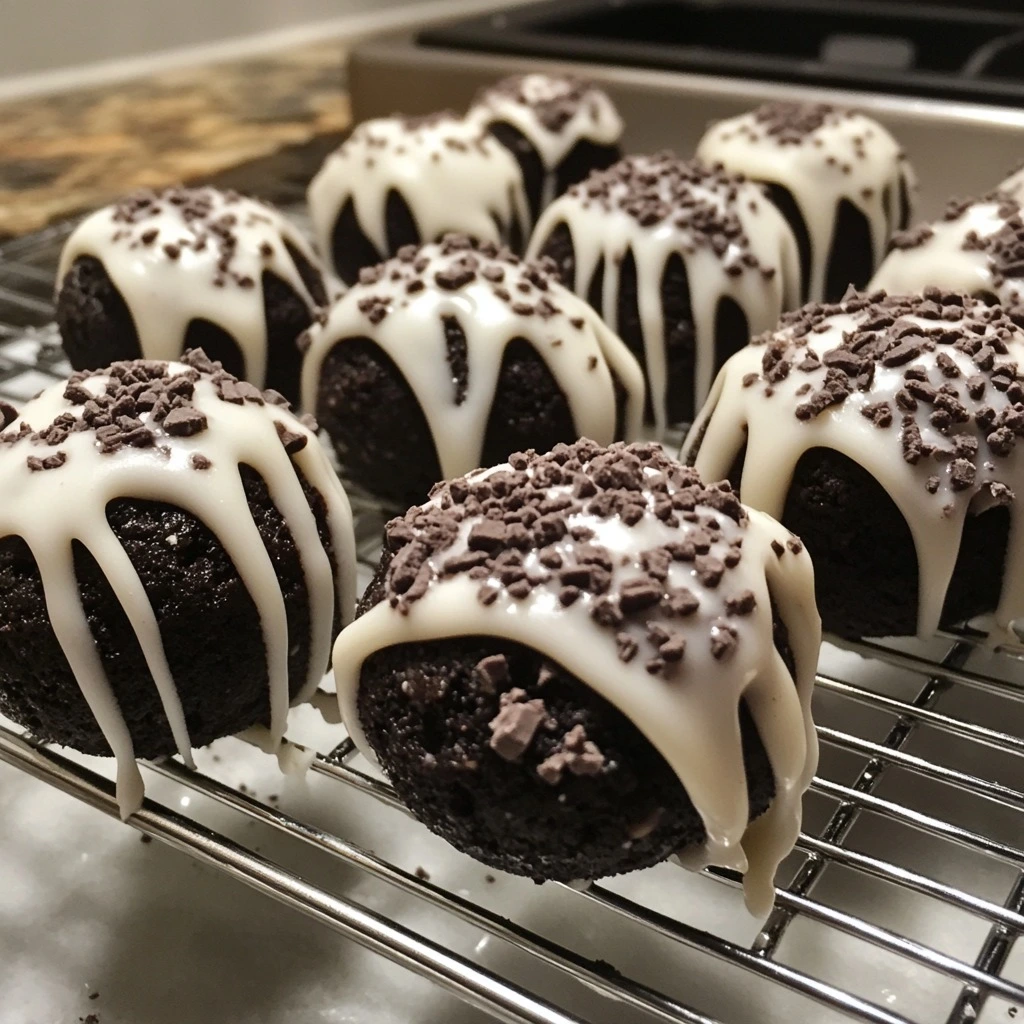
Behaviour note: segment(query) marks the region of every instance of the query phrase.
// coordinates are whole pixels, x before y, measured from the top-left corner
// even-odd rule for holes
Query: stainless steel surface
[[[765,100],[792,99],[835,102],[860,107],[891,128],[905,148],[921,179],[919,214],[930,217],[938,213],[951,195],[986,193],[1024,159],[1024,110],[895,96],[825,90],[773,83],[587,63],[561,62],[419,46],[411,33],[368,41],[356,47],[350,59],[349,78],[355,120],[398,112],[420,114],[447,107],[464,109],[478,88],[504,75],[531,70],[570,70],[604,84],[621,110],[626,125],[625,148],[636,153],[669,147],[682,155],[691,155],[708,123],[735,115]]]
[[[309,881],[285,864],[154,801],[127,823],[432,980],[502,1021],[578,1022],[579,993],[588,990],[604,999],[597,1021],[652,1020],[690,1024],[761,1024],[761,1020],[868,1021],[877,1024],[1006,1022],[1024,1011],[1024,968],[1014,965],[1014,942],[1024,929],[1024,670],[1019,649],[990,653],[972,635],[946,634],[929,644],[840,643],[827,649],[817,682],[816,709],[824,759],[807,800],[805,830],[780,876],[775,910],[761,928],[743,928],[704,912],[725,899],[734,907],[738,878],[727,871],[709,871],[693,881],[693,902],[674,902],[665,884],[681,885],[684,875],[669,867],[659,886],[643,885],[643,874],[573,887],[548,885],[541,891],[564,907],[569,924],[554,936],[516,912],[505,915],[454,887],[446,888],[342,836],[168,759],[144,770],[279,835],[286,842],[426,907],[441,922],[452,922],[495,941],[525,961],[524,969],[506,972],[445,948],[438,925],[414,928],[323,883]],[[50,282],[64,227],[39,236],[0,247],[0,395],[21,402],[64,371],[51,326]],[[0,727],[0,758],[109,815],[117,815],[109,780],[8,727]],[[312,773],[365,796],[414,841],[421,827],[407,817],[387,783],[361,769],[350,740],[312,761]],[[625,973],[613,967],[625,948],[609,941],[621,930],[640,953]],[[681,983],[710,965],[722,970],[715,989]],[[751,1001],[731,1010],[721,988],[749,986]],[[662,968],[646,970],[647,957]]]

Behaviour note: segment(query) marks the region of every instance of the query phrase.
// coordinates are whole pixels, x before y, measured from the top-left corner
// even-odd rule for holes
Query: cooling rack
[[[661,868],[660,887],[642,883],[643,875],[574,886],[546,886],[580,922],[602,921],[574,943],[572,928],[554,935],[435,882],[333,832],[171,759],[144,766],[150,772],[353,870],[439,916],[510,949],[528,968],[506,973],[439,942],[435,928],[415,927],[305,878],[274,859],[151,799],[129,824],[318,921],[435,983],[500,1021],[534,1024],[579,1023],[580,992],[602,998],[586,1020],[745,1024],[779,1020],[933,1024],[1024,1020],[1024,951],[1013,948],[1024,924],[1024,666],[1021,649],[987,650],[976,633],[964,631],[939,635],[927,644],[830,641],[823,653],[814,702],[823,760],[806,801],[804,833],[780,873],[775,909],[764,923],[743,928],[704,913],[705,904],[739,906],[738,876],[716,869],[688,881],[689,906],[662,897],[679,869]],[[65,371],[52,322],[52,273],[69,225],[0,246],[0,396],[21,403]],[[0,724],[0,758],[112,817],[118,813],[110,780],[9,726]],[[348,739],[312,759],[310,771],[371,800],[413,837],[420,826],[408,819],[387,784],[363,767]],[[633,944],[660,964],[659,970],[622,972],[602,955],[601,936],[630,928]],[[738,1011],[719,995],[731,985],[748,994]],[[713,986],[685,984],[690,976],[715,979]],[[360,547],[367,563],[372,559],[372,538]],[[376,528],[363,517],[364,539]]]

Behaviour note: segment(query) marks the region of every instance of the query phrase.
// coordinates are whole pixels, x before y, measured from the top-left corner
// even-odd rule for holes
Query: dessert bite
[[[179,753],[190,764],[190,749],[255,725],[267,725],[274,740],[282,738],[289,706],[311,696],[328,667],[332,640],[354,605],[355,555],[349,503],[312,428],[291,414],[282,396],[237,379],[197,350],[175,362],[126,360],[97,371],[82,371],[43,392],[19,413],[3,405],[0,454],[0,711],[41,739],[117,758],[117,788],[122,814],[128,815],[142,803],[142,780],[135,761]]]
[[[996,192],[980,199],[954,199],[949,202],[941,218],[896,234],[891,243],[891,249],[872,280],[871,287],[895,293],[920,293],[928,286],[969,294],[988,302],[1009,305],[1019,304],[1024,296],[1024,219],[1020,202],[1009,194]]]
[[[706,396],[717,368],[755,334],[774,325],[782,311],[798,303],[799,267],[795,241],[786,221],[758,187],[735,176],[663,154],[628,157],[570,189],[544,212],[527,249],[530,257],[551,257],[563,281],[598,310],[644,366],[648,389],[647,420],[655,424],[659,437],[670,423],[690,422]]]
[[[404,508],[423,501],[434,483],[507,458],[510,452],[526,447],[545,448],[589,434],[604,443],[639,435],[645,385],[637,361],[587,304],[562,286],[547,265],[526,261],[494,245],[475,246],[465,236],[447,236],[441,243],[401,249],[396,258],[362,272],[360,280],[332,306],[324,322],[315,326],[304,341],[303,400],[333,440],[345,478],[391,504]]]
[[[326,161],[309,186],[308,202],[318,246],[331,268],[346,285],[356,283],[360,270],[393,256],[404,246],[437,241],[447,233],[464,233],[479,242],[506,244],[521,251],[530,219],[520,167],[507,150],[479,125],[447,112],[424,117],[392,117],[361,123]]]
[[[1024,352],[1024,333],[1008,313],[972,298],[931,288],[922,297],[851,294],[835,305],[812,304],[784,317],[778,330],[763,335],[726,365],[683,450],[705,476],[729,476],[744,502],[774,516],[800,535],[815,562],[818,603],[826,629],[842,636],[931,635],[938,627],[992,612],[1000,636],[1024,613],[1024,535],[1015,524],[1024,471],[1018,439],[1024,435],[1024,386],[1017,360]]]
[[[748,903],[756,914],[772,905],[774,871],[798,836],[801,801],[818,759],[809,706],[820,639],[810,560],[798,540],[766,515],[742,507],[728,484],[707,484],[655,444],[601,446],[585,439],[544,454],[517,453],[503,464],[438,486],[428,502],[388,524],[381,564],[353,623],[336,642],[334,664],[343,717],[360,750],[379,761],[404,803],[432,830],[481,862],[540,881],[591,878],[647,867],[677,852],[688,867],[714,863],[744,871]]]
[[[837,301],[851,285],[863,289],[886,252],[891,234],[910,225],[916,178],[899,144],[880,124],[862,114],[825,104],[772,102],[740,116],[717,123],[708,130],[697,148],[698,158],[763,183],[769,196],[791,224],[798,245],[802,271],[802,301]]]
[[[569,75],[534,73],[509,77],[480,91],[468,113],[468,119],[482,126],[516,158],[522,172],[532,221],[559,195],[593,171],[606,168],[621,158],[622,120],[608,95],[594,84]]]
[[[190,348],[201,348],[233,374],[260,387],[270,387],[297,401],[300,358],[295,339],[311,325],[317,309],[328,300],[317,258],[296,228],[277,209],[255,199],[207,187],[139,192],[90,215],[72,233],[63,247],[57,279],[56,318],[66,353],[74,370],[98,369],[116,361],[138,358],[173,360]]]

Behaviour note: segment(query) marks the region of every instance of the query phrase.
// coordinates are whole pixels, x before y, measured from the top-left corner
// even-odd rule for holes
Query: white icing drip
[[[889,237],[898,226],[901,181],[905,181],[908,199],[916,188],[916,177],[895,139],[877,122],[856,112],[836,111],[816,130],[797,143],[782,143],[757,120],[753,111],[711,126],[698,145],[697,158],[709,164],[719,163],[754,180],[781,185],[791,193],[802,214],[810,239],[811,257],[808,300],[821,301],[824,297],[827,268],[839,205],[844,198],[865,215],[870,226],[874,262],[876,267],[886,250]]]
[[[723,526],[723,539],[712,545],[711,553],[722,558],[732,538],[743,536],[742,559],[715,590],[701,584],[691,563],[672,563],[667,585],[688,587],[701,601],[696,614],[664,621],[687,638],[685,657],[677,675],[667,680],[648,673],[643,656],[624,664],[617,655],[615,631],[596,624],[590,613],[594,598],[586,592],[567,609],[558,600],[558,584],[536,586],[525,600],[514,600],[503,590],[490,606],[476,599],[480,583],[461,575],[438,578],[404,616],[384,601],[355,621],[335,642],[334,665],[342,717],[362,754],[374,758],[358,720],[357,693],[363,662],[376,651],[393,645],[463,636],[494,636],[525,644],[557,662],[622,711],[665,758],[684,786],[707,829],[707,846],[688,859],[695,865],[746,866],[745,894],[752,913],[765,914],[773,901],[772,881],[779,862],[791,850],[799,830],[802,797],[817,765],[817,740],[809,715],[821,629],[813,597],[813,571],[807,553],[776,555],[770,542],[786,543],[792,536],[768,516],[753,511],[745,528],[706,506],[696,510],[714,515]],[[685,528],[669,527],[649,512],[636,526],[579,512],[568,516],[569,527],[585,526],[595,531],[592,543],[607,547],[617,561],[614,586],[642,573],[636,560],[642,551],[685,538]],[[748,825],[749,809],[738,718],[740,699],[746,699],[774,772],[777,795],[755,828]],[[725,599],[747,588],[755,594],[756,606],[751,615],[727,618],[739,635],[735,653],[726,662],[713,659],[709,641],[713,620],[725,614]],[[787,627],[797,670],[795,681],[773,647],[771,598]],[[467,534],[477,519],[466,519],[454,544],[429,558],[436,570],[453,554],[467,550]],[[645,624],[628,621],[621,628],[643,641]],[[543,570],[535,550],[523,562],[527,573]],[[511,467],[506,465],[470,475],[471,481]],[[568,536],[553,547],[564,553],[573,544]],[[555,487],[550,495],[567,494],[568,487]],[[645,618],[662,620],[657,610]]]
[[[316,407],[323,361],[335,346],[360,337],[369,337],[393,360],[424,410],[445,479],[459,476],[479,466],[490,412],[494,403],[505,348],[514,338],[525,338],[539,354],[567,399],[577,436],[589,436],[604,444],[615,440],[616,406],[613,376],[624,386],[626,397],[624,428],[626,439],[637,439],[642,428],[644,381],[639,365],[622,342],[584,301],[544,274],[549,286],[543,292],[533,285],[525,294],[516,286],[527,281],[528,268],[466,249],[445,255],[444,245],[429,244],[418,251],[424,288],[412,294],[406,290],[406,278],[391,280],[391,270],[407,271],[410,264],[395,260],[385,264],[378,282],[355,285],[332,306],[325,324],[312,327],[303,369],[302,385],[303,407],[311,412]],[[464,332],[467,350],[467,386],[462,402],[458,404],[447,354],[443,320],[454,316]],[[500,267],[505,274],[497,285],[481,275],[454,291],[436,285],[435,277],[469,254],[484,267]],[[546,298],[556,310],[548,316],[517,313],[512,305],[520,301],[534,306]],[[389,311],[378,324],[371,323],[368,299],[383,297]],[[495,287],[507,289],[509,301],[495,293]]]
[[[623,122],[610,98],[602,89],[587,84],[581,94],[572,100],[572,113],[561,126],[554,130],[538,115],[536,107],[556,103],[581,89],[581,83],[571,78],[534,73],[500,83],[482,93],[466,115],[468,119],[486,128],[497,122],[509,123],[526,137],[536,150],[546,171],[541,203],[542,210],[555,199],[556,177],[554,172],[581,138],[603,146],[614,146],[621,140]]]
[[[982,292],[993,293],[1001,304],[1018,304],[1024,295],[1024,279],[1006,278],[995,272],[987,252],[964,244],[972,233],[984,239],[1002,229],[1009,218],[1021,216],[1018,204],[1003,197],[981,200],[971,204],[955,220],[942,219],[929,223],[930,236],[919,245],[909,248],[894,248],[886,257],[873,278],[868,290],[882,289],[895,294],[919,293],[929,286],[973,295]]]
[[[722,297],[732,298],[745,314],[751,336],[773,327],[782,311],[799,305],[799,259],[793,234],[781,214],[754,184],[732,182],[736,195],[730,200],[727,187],[709,177],[707,184],[694,184],[688,189],[695,199],[736,214],[749,241],[749,249],[762,266],[776,270],[769,280],[756,269],[747,268],[733,277],[725,269],[739,260],[743,248],[733,239],[721,257],[706,245],[694,243],[692,232],[668,219],[646,227],[623,208],[608,209],[601,199],[589,199],[584,182],[557,199],[541,216],[528,248],[527,258],[536,258],[556,227],[564,223],[572,236],[575,265],[574,291],[585,297],[597,266],[603,259],[604,277],[600,312],[613,331],[617,330],[622,261],[632,251],[636,266],[638,304],[649,388],[657,436],[662,437],[668,425],[667,398],[669,387],[665,350],[665,320],[660,286],[668,260],[674,253],[682,257],[688,278],[696,351],[693,407],[700,408],[713,380],[717,308]],[[611,203],[628,200],[627,188],[617,183],[611,190]],[[664,200],[674,205],[677,199],[666,186]],[[652,173],[657,174],[660,160],[650,159]],[[648,158],[630,158],[643,165]]]
[[[267,335],[262,279],[265,270],[287,283],[312,310],[317,307],[285,245],[290,245],[317,269],[319,261],[299,231],[277,209],[253,199],[207,188],[192,190],[172,190],[156,195],[156,201],[127,219],[119,213],[122,204],[105,207],[85,219],[69,237],[61,255],[57,281],[62,282],[76,259],[89,255],[101,262],[131,313],[144,359],[174,360],[181,355],[190,322],[207,319],[225,330],[238,344],[244,363],[244,377],[258,386],[266,385]],[[228,271],[219,265],[226,255],[217,233],[223,228],[238,242],[231,250]],[[192,219],[184,213],[197,201],[210,206],[208,215]],[[173,196],[188,197],[187,202],[171,202]],[[141,240],[155,230],[157,234],[147,243]],[[177,256],[167,255],[167,244]]]
[[[408,120],[398,117],[377,119],[363,123],[325,162],[309,186],[307,198],[319,250],[335,272],[332,236],[338,216],[351,199],[357,221],[382,259],[393,254],[388,251],[386,224],[387,197],[394,189],[405,199],[423,241],[434,241],[449,232],[465,233],[478,241],[507,242],[514,223],[525,232],[530,220],[521,172],[515,159],[476,124],[441,114],[435,119]]]
[[[196,381],[193,403],[207,418],[208,429],[192,437],[171,437],[152,424],[160,447],[126,448],[102,454],[92,431],[73,432],[55,448],[24,441],[0,447],[0,490],[6,497],[0,509],[0,536],[20,536],[32,552],[42,579],[48,616],[82,693],[118,763],[118,798],[123,817],[139,808],[143,790],[125,720],[110,687],[83,610],[73,568],[72,543],[78,541],[95,556],[135,630],[180,753],[189,760],[188,732],[154,613],[133,567],[107,524],[105,509],[112,500],[126,498],[163,502],[181,508],[200,519],[220,541],[255,602],[267,652],[273,737],[283,736],[288,704],[288,638],[281,590],[274,568],[252,519],[238,472],[243,464],[258,472],[291,532],[305,577],[310,600],[309,675],[296,699],[305,700],[317,687],[329,654],[336,601],[346,622],[354,605],[355,573],[354,535],[348,501],[314,435],[290,413],[277,406],[236,405],[219,400],[209,376]],[[27,405],[13,428],[24,422],[38,431],[64,412],[79,419],[83,410],[63,398],[64,384],[57,384]],[[337,586],[295,468],[323,498],[338,571]],[[304,449],[289,458],[278,436],[274,421],[309,439]],[[59,468],[34,472],[26,464],[27,455],[44,456],[64,452],[67,461]],[[85,381],[87,389],[99,394],[108,378],[98,373]],[[191,468],[192,454],[202,454],[212,463],[205,471]],[[183,364],[169,363],[171,376],[188,371]]]
[[[744,388],[744,376],[761,373],[765,346],[753,345],[732,357],[720,373],[708,402],[693,426],[682,450],[689,451],[701,439],[694,466],[707,479],[727,476],[743,445],[747,444],[740,493],[744,503],[780,518],[796,466],[803,453],[820,446],[843,454],[869,472],[887,492],[906,521],[914,541],[919,571],[918,634],[927,638],[938,628],[968,512],[978,513],[990,504],[986,486],[991,482],[1006,482],[1018,496],[1024,492],[1024,463],[1019,444],[1008,457],[995,459],[987,447],[984,432],[973,422],[957,425],[957,433],[970,435],[979,441],[976,482],[966,490],[952,490],[949,464],[922,457],[916,466],[902,458],[900,411],[892,400],[910,366],[925,367],[933,384],[942,377],[935,369],[937,352],[926,352],[898,368],[876,364],[873,384],[867,392],[855,391],[844,401],[807,420],[799,420],[793,410],[810,395],[798,396],[795,389],[809,382],[818,391],[825,376],[825,367],[809,373],[795,370],[772,385],[775,394],[765,396],[763,380]],[[1011,531],[1006,558],[1002,596],[995,617],[998,628],[1008,632],[1011,621],[1024,614],[1024,539],[1015,505],[1011,505]],[[844,333],[854,329],[864,316],[842,312],[827,319],[828,330],[806,335],[807,346],[820,355],[841,345]],[[951,441],[928,421],[932,407],[921,401],[913,416],[925,443],[949,449]],[[895,419],[889,428],[878,428],[860,410],[882,400],[890,403]],[[946,344],[937,348],[955,361],[963,376],[957,383],[980,372],[969,356]],[[1009,403],[1006,395],[988,384],[983,399],[999,414]],[[902,317],[924,329],[956,329],[957,322],[926,320],[912,315]],[[937,492],[929,495],[925,485],[931,475],[940,479]],[[790,327],[777,333],[780,340],[793,336]]]

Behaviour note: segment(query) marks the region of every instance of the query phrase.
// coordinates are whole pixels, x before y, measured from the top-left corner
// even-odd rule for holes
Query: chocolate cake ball
[[[941,218],[931,223],[918,225],[893,237],[891,250],[873,278],[871,287],[898,293],[918,293],[928,286],[971,294],[986,301],[1014,305],[1024,300],[1024,219],[1020,202],[1008,194],[996,192],[980,199],[956,199],[949,202]]]
[[[837,301],[851,285],[863,289],[886,251],[891,234],[909,226],[916,178],[898,143],[880,124],[862,114],[824,104],[771,102],[743,115],[720,122],[709,129],[698,146],[698,158],[761,182],[793,229],[800,250],[803,301]]]
[[[333,270],[347,285],[356,282],[360,270],[395,255],[404,246],[436,241],[448,232],[464,233],[480,242],[495,242],[521,251],[530,217],[520,167],[510,153],[479,125],[447,112],[423,117],[390,117],[363,122],[326,161],[308,188],[308,202],[318,245]]]
[[[354,595],[354,543],[348,502],[311,427],[293,417],[281,395],[239,380],[195,350],[176,362],[125,360],[98,371],[80,371],[27,404],[20,415],[4,406],[0,444],[0,711],[39,738],[118,759],[118,795],[124,815],[140,806],[143,784],[134,760],[180,753],[189,764],[191,749],[254,725],[268,725],[273,739],[282,737],[289,704],[309,698],[328,666],[332,638],[350,613]]]
[[[343,717],[360,749],[379,760],[401,798],[421,821],[456,847],[487,864],[541,881],[591,878],[646,867],[678,852],[689,867],[711,863],[746,869],[747,897],[757,913],[770,906],[775,868],[792,847],[800,824],[800,800],[815,768],[817,748],[808,708],[820,638],[810,562],[799,541],[767,516],[743,508],[727,483],[708,485],[653,444],[599,446],[584,439],[544,454],[516,453],[508,463],[440,485],[427,503],[388,524],[381,565],[353,623],[336,642],[334,662]],[[749,843],[748,824],[758,816],[758,841]]]
[[[201,347],[230,372],[260,387],[271,387],[296,402],[301,359],[295,340],[312,323],[316,310],[328,300],[318,260],[300,233],[273,206],[237,194],[206,187],[139,192],[93,214],[80,224],[65,243],[58,272],[56,318],[69,362],[77,370],[102,368],[115,361],[139,358],[173,360],[189,349]]]
[[[424,500],[435,481],[506,459],[510,452],[526,447],[546,448],[587,434],[604,443],[638,436],[644,397],[643,376],[633,356],[586,303],[560,285],[547,265],[522,261],[512,253],[492,245],[475,246],[464,236],[449,236],[441,243],[401,249],[396,258],[368,270],[309,334],[303,372],[303,401],[333,439],[345,478],[401,509]]]
[[[795,240],[784,219],[757,186],[731,175],[663,154],[630,157],[576,185],[547,209],[535,231],[527,254],[553,258],[564,281],[598,310],[644,365],[648,386],[647,418],[661,433],[669,423],[690,422],[704,399],[718,367],[756,333],[775,325],[782,310],[798,303],[799,269]]]
[[[621,158],[620,141],[623,129],[621,118],[607,94],[592,83],[571,76],[535,73],[509,77],[479,92],[467,118],[481,125],[516,158],[522,171],[533,222],[552,200],[593,171],[606,168]]]
[[[1016,361],[1024,352],[1024,332],[1006,312],[966,296],[929,289],[918,297],[851,294],[838,304],[812,304],[783,318],[780,328],[761,337],[727,363],[684,449],[702,475],[729,476],[744,502],[778,518],[805,541],[815,563],[818,601],[825,628],[841,636],[931,635],[937,627],[993,612],[999,631],[1024,614],[1024,535],[1014,523],[1024,485],[1020,439],[1024,434],[1024,383]]]

